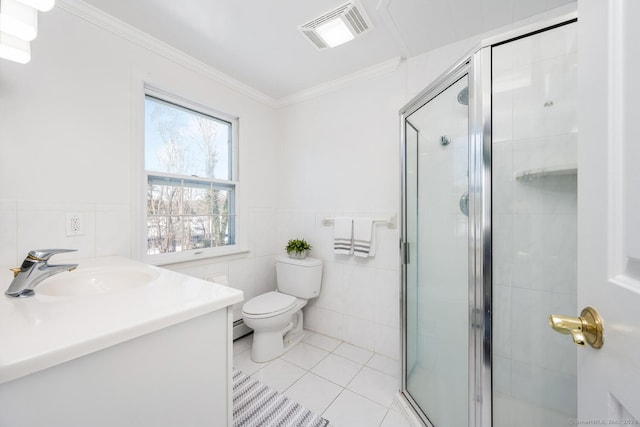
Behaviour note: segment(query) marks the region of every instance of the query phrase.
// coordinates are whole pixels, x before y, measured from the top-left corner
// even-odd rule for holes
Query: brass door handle
[[[571,317],[559,315],[550,315],[549,319],[549,323],[552,329],[562,334],[571,334],[575,345],[583,346],[587,343],[592,347],[597,349],[602,347],[604,339],[603,323],[601,318],[597,311],[592,307],[587,307],[582,310],[580,317]]]

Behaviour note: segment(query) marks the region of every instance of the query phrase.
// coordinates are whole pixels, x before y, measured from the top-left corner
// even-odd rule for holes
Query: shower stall
[[[576,346],[549,328],[547,319],[550,313],[576,312],[577,86],[577,33],[576,14],[556,18],[489,39],[423,91],[401,110],[402,174],[402,286],[402,398],[423,424],[436,427],[567,426],[567,420],[576,419]]]

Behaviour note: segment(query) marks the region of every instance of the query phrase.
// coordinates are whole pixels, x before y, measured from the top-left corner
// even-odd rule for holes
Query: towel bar
[[[373,222],[377,224],[385,224],[389,227],[387,228],[395,229],[397,225],[397,216],[395,213],[393,216],[386,218],[374,218]],[[330,225],[334,223],[335,219],[334,217],[326,217],[324,218],[323,219],[323,225]]]

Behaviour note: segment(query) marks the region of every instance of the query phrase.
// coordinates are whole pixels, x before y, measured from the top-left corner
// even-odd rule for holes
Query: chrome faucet
[[[50,257],[56,254],[77,251],[74,249],[41,249],[30,251],[20,267],[11,269],[14,274],[14,278],[9,287],[5,293],[6,296],[14,298],[20,298],[32,296],[34,293],[34,288],[45,279],[55,274],[65,271],[71,271],[77,268],[78,264],[54,265],[49,265],[48,261]]]

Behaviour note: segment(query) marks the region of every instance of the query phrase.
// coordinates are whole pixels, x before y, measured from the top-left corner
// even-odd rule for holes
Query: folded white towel
[[[354,219],[353,234],[353,246],[355,255],[361,257],[371,257],[375,256],[375,241],[374,222],[373,218],[359,218]]]
[[[349,255],[353,253],[353,219],[349,217],[336,217],[334,221],[334,254]]]

